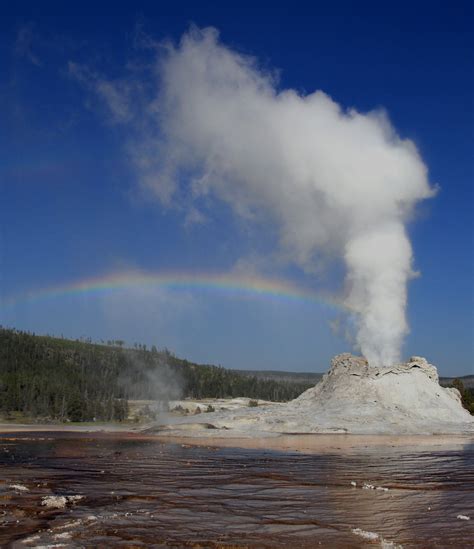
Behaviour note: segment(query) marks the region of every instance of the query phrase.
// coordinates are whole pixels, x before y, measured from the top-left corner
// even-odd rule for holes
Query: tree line
[[[4,416],[16,412],[30,417],[63,421],[122,420],[128,416],[128,400],[151,400],[164,401],[182,398],[207,398],[244,397],[277,401],[287,401],[295,398],[310,386],[310,384],[261,379],[213,365],[199,365],[179,358],[166,349],[160,351],[154,346],[149,349],[144,345],[135,344],[134,348],[126,348],[120,339],[96,344],[90,340],[72,340],[47,336],[40,336],[22,331],[0,327],[0,411]]]
[[[474,415],[474,388],[466,388],[463,383],[460,379],[457,378],[453,380],[452,385],[454,387],[459,391],[461,397],[461,401],[463,405],[470,413]]]

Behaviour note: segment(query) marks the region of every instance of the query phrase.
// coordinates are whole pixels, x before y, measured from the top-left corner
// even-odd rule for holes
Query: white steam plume
[[[220,44],[217,30],[192,28],[177,46],[167,45],[156,66],[158,92],[148,107],[146,137],[134,150],[135,160],[140,169],[142,183],[151,188],[165,204],[189,194],[195,198],[211,193],[230,204],[239,215],[248,216],[264,214],[279,226],[281,248],[302,268],[311,268],[317,253],[342,258],[346,266],[346,304],[356,315],[358,345],[373,367],[398,362],[402,340],[408,329],[405,314],[407,281],[412,275],[412,249],[405,230],[405,224],[416,202],[434,195],[427,179],[427,170],[412,142],[398,136],[384,113],[379,110],[363,114],[352,109],[345,111],[321,90],[305,95],[291,89],[279,90],[275,76],[259,69],[254,59],[242,55]]]

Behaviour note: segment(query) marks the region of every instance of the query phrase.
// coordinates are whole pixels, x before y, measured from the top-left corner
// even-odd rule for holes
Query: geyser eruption
[[[408,328],[405,316],[407,281],[411,275],[412,249],[400,219],[385,223],[379,222],[369,232],[355,233],[347,242],[344,256],[348,271],[347,277],[349,285],[349,290],[346,301],[351,308],[359,313],[358,322],[357,342],[371,366],[393,365],[401,360],[399,355],[403,337],[407,332]]]
[[[398,361],[402,340],[407,331],[405,314],[407,281],[412,275],[412,249],[404,226],[417,202],[434,194],[427,180],[427,170],[412,142],[397,135],[384,112],[379,110],[363,114],[353,109],[345,110],[322,91],[306,94],[290,89],[280,89],[275,75],[260,69],[254,59],[236,52],[220,44],[217,30],[192,28],[176,47],[168,43],[161,48],[154,74],[158,90],[146,108],[146,123],[140,122],[140,138],[132,150],[142,184],[152,189],[165,204],[175,201],[190,208],[192,219],[202,215],[195,206],[210,194],[229,204],[241,216],[265,215],[278,226],[282,252],[302,268],[313,269],[316,257],[342,258],[346,266],[346,305],[355,316],[357,344],[372,366],[390,365]]]

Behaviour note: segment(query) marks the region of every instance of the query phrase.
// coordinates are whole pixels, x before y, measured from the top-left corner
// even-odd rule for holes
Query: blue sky
[[[473,166],[473,15],[471,2],[419,2],[384,4],[372,2],[294,3],[289,6],[261,3],[174,3],[172,8],[161,8],[159,3],[136,3],[132,9],[53,9],[24,8],[21,13],[3,14],[0,23],[0,176],[2,199],[0,203],[2,324],[22,329],[74,337],[89,336],[97,340],[115,338],[166,346],[187,359],[238,368],[325,371],[332,354],[352,349],[348,342],[331,328],[341,311],[320,302],[189,288],[124,288],[115,292],[70,294],[6,304],[10,296],[121,271],[178,272],[261,273],[320,293],[341,287],[338,264],[324,274],[311,275],[294,265],[261,263],[273,252],[274,235],[268,227],[243,224],[227,205],[217,200],[206,223],[187,224],[180,208],[168,208],[139,189],[136,170],[127,153],[130,126],[113,122],[102,103],[70,73],[71,62],[110,79],[122,78],[128,67],[150,64],[151,51],[137,46],[138,30],[155,41],[178,41],[191,24],[217,27],[224,45],[257,58],[263,67],[279,71],[279,86],[309,93],[321,89],[344,107],[364,112],[383,106],[400,136],[414,140],[428,169],[430,182],[441,188],[435,198],[421,203],[408,229],[414,249],[416,268],[422,275],[409,283],[408,317],[410,329],[402,354],[421,354],[437,365],[442,374],[473,374],[474,329]]]

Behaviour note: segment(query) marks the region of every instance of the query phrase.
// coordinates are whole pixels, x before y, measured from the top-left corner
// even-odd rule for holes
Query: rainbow
[[[11,306],[22,302],[80,295],[102,294],[139,288],[164,288],[172,290],[186,290],[190,291],[203,290],[217,292],[236,297],[250,297],[275,298],[311,302],[341,308],[342,304],[334,299],[297,286],[285,281],[275,279],[231,273],[193,273],[171,272],[152,273],[134,272],[118,272],[105,275],[29,291],[4,300],[4,305]]]

